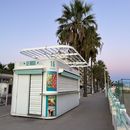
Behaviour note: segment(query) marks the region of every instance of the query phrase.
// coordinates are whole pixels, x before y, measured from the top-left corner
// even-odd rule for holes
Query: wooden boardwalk
[[[13,117],[9,115],[2,118],[0,118],[0,130],[42,130],[113,130],[112,122],[111,119],[111,115],[109,111],[108,103],[107,98],[105,98],[103,93],[97,93],[93,95],[91,95],[86,98],[81,97],[80,105],[74,109],[70,111],[56,119],[52,120],[46,120],[27,118]],[[8,110],[7,113],[9,112]]]

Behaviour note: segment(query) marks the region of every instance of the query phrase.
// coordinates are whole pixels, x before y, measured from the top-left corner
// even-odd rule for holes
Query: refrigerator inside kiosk
[[[32,117],[48,119],[52,119],[57,117],[77,106],[79,105],[80,93],[80,78],[79,71],[75,68],[82,67],[86,67],[87,65],[85,61],[76,50],[72,47],[71,46],[59,45],[60,46],[56,46],[37,48],[25,49],[21,51],[21,53],[34,59],[31,61],[20,62],[15,64],[14,74],[13,87],[12,100],[11,111],[11,115],[18,116]]]

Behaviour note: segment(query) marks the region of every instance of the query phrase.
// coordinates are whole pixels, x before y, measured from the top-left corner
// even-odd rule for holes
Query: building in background
[[[0,74],[0,105],[4,105],[11,104],[12,90],[13,79],[13,75],[7,74]]]

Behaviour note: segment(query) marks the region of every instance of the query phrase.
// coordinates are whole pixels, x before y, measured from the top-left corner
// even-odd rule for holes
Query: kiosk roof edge
[[[43,60],[47,58],[49,59],[53,59],[51,58],[59,60],[63,62],[71,67],[87,67],[87,63],[82,56],[78,53],[76,49],[75,50],[72,46],[66,45],[58,45],[54,46],[49,46],[34,48],[23,49],[19,52],[24,55],[25,55],[34,59],[41,60]]]

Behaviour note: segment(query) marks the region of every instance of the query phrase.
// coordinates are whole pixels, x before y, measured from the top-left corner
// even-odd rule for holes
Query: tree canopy
[[[104,75],[103,69],[104,70],[106,69],[102,66],[105,65],[103,61],[98,61],[96,64],[96,59],[97,55],[101,50],[103,45],[101,40],[103,40],[97,32],[98,25],[95,19],[95,15],[92,12],[92,5],[82,0],[74,0],[68,5],[65,4],[64,3],[61,17],[57,18],[56,21],[59,25],[56,34],[58,38],[58,43],[61,44],[73,46],[81,55],[87,62],[91,61],[91,75],[92,87],[93,85],[93,78],[97,78],[97,80],[100,78],[104,78],[99,74],[103,71],[102,75]],[[84,68],[84,91],[86,91],[86,89],[85,87],[87,83],[87,77],[88,73],[87,72],[87,68]],[[93,63],[95,64],[93,67]],[[103,80],[102,84],[104,82]]]
[[[0,73],[11,74],[13,74],[14,64],[15,63],[4,64],[0,63]]]

